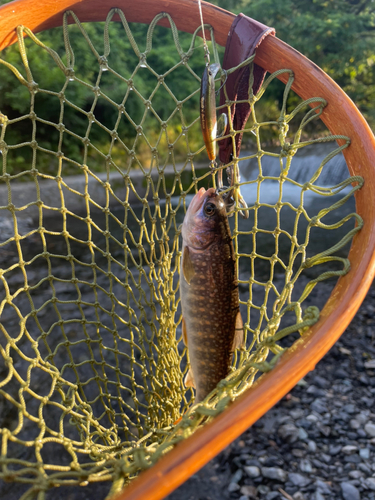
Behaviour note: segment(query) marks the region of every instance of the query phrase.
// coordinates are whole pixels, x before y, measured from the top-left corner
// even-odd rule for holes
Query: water
[[[317,145],[307,146],[296,153],[292,160],[290,169],[288,174],[288,178],[301,184],[308,183],[329,153],[335,149],[335,144],[315,144]],[[319,177],[315,182],[316,185],[327,187],[336,185],[343,181],[349,177],[349,172],[343,154],[339,153],[330,160],[324,167]],[[259,174],[258,159],[256,158],[241,160],[239,164],[242,182],[255,181]],[[262,182],[261,189],[260,202],[272,204],[277,202],[279,194],[279,185],[278,181],[266,180]],[[281,170],[279,158],[266,155],[261,158],[263,176],[272,177],[279,177]],[[282,200],[298,205],[300,197],[300,189],[288,181],[284,183]],[[246,184],[241,187],[241,193],[248,205],[252,204],[256,198],[257,188],[257,182],[250,184]],[[305,202],[308,204],[318,197],[312,190],[305,193]],[[240,156],[243,158],[255,154],[251,151],[243,151]],[[279,153],[280,149],[275,149],[270,152]],[[285,158],[283,162],[285,168]]]

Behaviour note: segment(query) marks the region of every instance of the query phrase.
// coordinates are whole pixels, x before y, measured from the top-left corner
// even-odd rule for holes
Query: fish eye
[[[207,203],[204,208],[204,211],[207,216],[212,216],[214,215],[216,210],[216,206],[212,203]]]

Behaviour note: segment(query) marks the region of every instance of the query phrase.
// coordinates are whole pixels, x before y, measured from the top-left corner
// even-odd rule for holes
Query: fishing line
[[[198,0],[198,4],[201,24],[203,43],[205,54],[206,64],[206,68],[210,63],[210,54],[205,35],[204,24],[202,9],[201,4],[201,0]],[[215,188],[216,172],[218,176],[218,188],[219,190],[223,189],[223,175],[222,168],[217,169],[217,162],[215,160],[211,160],[210,165],[212,176],[212,181]],[[227,80],[227,73],[225,70],[225,79],[221,86],[215,93],[215,95],[218,95],[221,89],[225,84]]]
[[[210,61],[210,54],[205,35],[204,25],[203,16],[201,5],[201,0],[198,0],[198,4],[200,17],[202,31],[202,35],[204,44],[205,57],[206,61],[206,65],[209,65]]]

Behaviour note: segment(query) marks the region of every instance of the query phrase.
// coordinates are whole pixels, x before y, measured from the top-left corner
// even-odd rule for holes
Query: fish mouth
[[[191,214],[195,214],[200,210],[206,199],[214,197],[217,195],[217,190],[213,188],[210,188],[206,190],[202,187],[193,198],[188,208],[188,210]]]
[[[194,214],[197,213],[203,204],[207,194],[209,190],[207,192],[204,187],[202,187],[193,198],[188,208],[189,212]]]

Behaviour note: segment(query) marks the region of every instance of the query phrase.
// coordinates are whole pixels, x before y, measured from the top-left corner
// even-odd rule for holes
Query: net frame
[[[271,72],[287,67],[293,69],[295,76],[293,90],[304,100],[319,94],[330,104],[340,102],[339,106],[327,106],[320,117],[334,135],[349,135],[352,141],[351,146],[343,151],[351,175],[361,175],[365,180],[364,187],[356,193],[356,211],[364,219],[364,228],[355,237],[349,254],[352,270],[339,280],[321,314],[321,319],[295,345],[294,349],[287,352],[273,370],[264,376],[248,391],[209,424],[181,443],[150,470],[144,473],[118,497],[123,499],[148,498],[162,498],[199,469],[258,419],[295,385],[321,358],[336,341],[352,319],[363,299],[373,279],[375,270],[375,200],[372,194],[375,188],[375,140],[373,134],[353,103],[325,73],[296,51],[276,38],[268,37],[257,52],[255,62]],[[20,24],[26,25],[35,32],[61,25],[64,11],[72,8],[82,21],[104,21],[111,6],[97,0],[85,0],[78,2],[67,0],[58,3],[58,7],[52,0],[46,0],[37,4],[31,0],[18,0],[1,8],[0,31],[0,49],[16,41],[15,28]],[[149,23],[161,10],[172,14],[179,30],[191,32],[197,27],[198,11],[196,2],[192,0],[147,0],[130,5],[126,0],[117,1],[115,6],[122,9],[130,22]],[[205,22],[213,26],[217,43],[225,45],[227,34],[235,16],[227,11],[203,2],[202,7]]]

